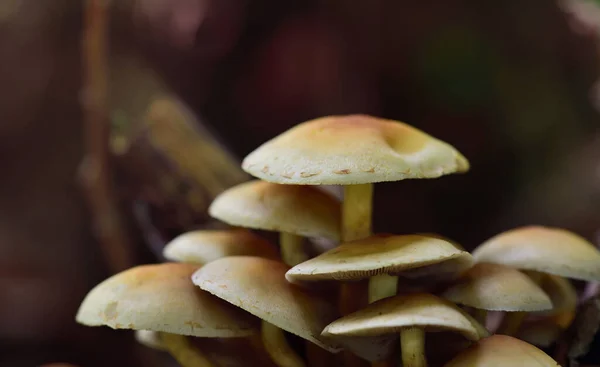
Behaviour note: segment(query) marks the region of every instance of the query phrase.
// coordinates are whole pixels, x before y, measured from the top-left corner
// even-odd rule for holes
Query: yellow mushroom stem
[[[482,309],[474,308],[473,315],[474,318],[480,323],[484,326],[486,325],[487,317],[487,310]]]
[[[417,328],[407,328],[401,330],[400,335],[401,348],[403,367],[426,367],[427,365],[425,354],[425,334],[424,330]]]
[[[306,365],[303,361],[288,344],[283,330],[263,320],[262,323],[262,338],[265,349],[275,364],[280,367],[306,367]]]
[[[342,205],[342,241],[347,242],[364,238],[371,235],[372,228],[373,184],[360,184],[358,185],[348,185],[344,186],[344,197]],[[339,299],[339,309],[342,316],[347,315],[360,309],[367,291],[365,282],[342,283]],[[361,359],[346,350],[343,354],[344,366],[351,367],[359,366],[363,365]]]
[[[214,364],[209,361],[199,350],[193,347],[185,336],[167,333],[161,333],[161,338],[166,349],[182,367],[214,367]]]
[[[308,256],[304,249],[304,238],[300,236],[290,233],[284,232],[280,232],[280,239],[281,255],[284,263],[290,266],[294,266],[308,260]]]
[[[519,330],[528,312],[512,312],[506,314],[496,332],[496,333],[510,336],[514,336]],[[531,279],[534,282],[539,285],[543,282],[545,274],[539,272],[531,271],[524,271]]]

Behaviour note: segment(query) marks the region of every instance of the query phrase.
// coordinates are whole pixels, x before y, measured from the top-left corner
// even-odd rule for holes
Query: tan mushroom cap
[[[593,245],[583,238],[571,232],[562,229],[536,226],[530,226],[511,230],[498,235],[487,241],[474,250],[473,255],[477,262],[483,262],[496,263],[520,269],[530,270],[557,275],[569,278],[592,281],[600,281],[600,252]]]
[[[462,335],[469,340],[477,340],[488,335],[487,330],[465,312],[449,301],[430,294],[423,293],[419,294],[396,296],[383,299],[370,304],[363,309],[337,320],[330,324],[323,330],[322,335],[331,337],[340,336],[378,336],[387,334],[398,333],[404,328],[418,327],[430,332],[452,331]]]
[[[516,337],[531,344],[541,347],[549,347],[559,338],[564,329],[553,320],[553,318],[546,318],[548,319],[532,320],[528,320],[524,321],[517,334]]]
[[[102,282],[90,291],[82,303],[76,317],[77,322],[89,326],[108,326],[115,329],[149,330],[190,336],[209,337],[239,337],[252,335],[257,331],[258,319],[195,287],[190,280],[191,275],[198,269],[197,265],[178,263],[165,263],[156,265],[143,265],[132,268],[115,275]]]
[[[468,171],[469,164],[465,157],[450,145],[404,123],[365,115],[349,115],[345,116],[328,116],[302,123],[262,145],[244,159],[242,167],[246,172],[266,181],[283,184],[317,185],[322,184],[346,185],[371,183],[419,178],[435,178],[447,174]]]
[[[481,340],[464,352],[460,354],[444,367],[552,367],[559,367],[559,365],[550,357],[542,351],[534,346],[518,339],[509,336],[497,334]]]
[[[309,237],[324,237],[337,240],[340,236],[340,221],[341,215],[340,202],[333,196],[315,187],[290,185],[279,185],[258,180],[254,180],[236,186],[225,191],[214,200],[209,209],[209,214],[213,217],[232,225],[265,230],[286,232]]]
[[[312,342],[334,353],[340,349],[330,341],[320,337],[320,332],[325,326],[336,318],[336,310],[334,306],[321,297],[305,289],[292,285],[285,280],[285,273],[288,268],[283,262],[255,257],[227,257],[212,262],[206,265],[193,274],[191,281],[202,289],[282,329]]]
[[[149,348],[164,351],[162,350],[167,350],[166,349],[160,337],[159,332],[152,331],[146,330],[135,330],[135,338],[137,342]]]
[[[254,256],[277,259],[279,255],[277,248],[269,242],[247,230],[243,229],[232,229],[228,230],[198,230],[185,233],[175,238],[164,247],[163,254],[166,259],[173,261],[190,263],[202,265],[220,258],[228,256]]]
[[[471,255],[452,242],[439,238],[420,235],[399,235],[379,234],[359,240],[345,243],[316,257],[295,266],[287,272],[286,278],[292,282],[330,280],[355,280],[368,278],[380,274],[399,274],[423,267],[448,262],[447,272],[451,268],[455,271],[460,271],[470,267],[473,263]]]
[[[565,313],[574,314],[575,310],[577,306],[578,298],[577,292],[575,288],[569,280],[559,276],[547,274],[543,279],[541,287],[547,295],[548,294],[553,304],[553,308],[547,311],[537,312],[534,315],[554,316]]]
[[[552,308],[552,303],[547,294],[526,275],[515,269],[496,264],[480,263],[465,272],[458,281],[444,292],[443,296],[453,302],[485,310],[502,311],[532,311],[547,310]]]

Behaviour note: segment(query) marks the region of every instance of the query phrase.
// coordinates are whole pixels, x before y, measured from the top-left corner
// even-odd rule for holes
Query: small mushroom
[[[250,231],[243,229],[230,229],[228,230],[198,230],[185,233],[178,236],[171,241],[164,247],[163,254],[167,260],[202,265],[222,257],[231,256],[256,256],[275,259],[279,257],[277,249],[269,242],[254,234]]]
[[[473,251],[473,256],[476,262],[482,262],[500,264],[526,271],[538,283],[542,282],[546,274],[551,274],[569,278],[591,281],[600,281],[600,251],[592,244],[580,236],[563,229],[538,226],[530,226],[515,229],[502,233],[488,240]],[[514,312],[505,317],[499,329],[500,333],[512,335],[517,332],[526,314],[521,312]]]
[[[106,326],[116,329],[147,330],[160,332],[162,341],[167,349],[183,367],[209,366],[213,365],[205,356],[191,346],[185,336],[210,337],[244,337],[257,333],[258,319],[195,287],[189,278],[199,266],[180,263],[166,263],[157,265],[144,265],[135,267],[117,274],[100,283],[89,292],[81,304],[76,316],[77,322],[89,326]]]
[[[560,367],[556,361],[539,349],[532,345],[518,339],[504,335],[494,335],[487,338],[482,339],[445,365],[445,367],[552,367]]]
[[[425,332],[432,332],[449,331],[459,333],[469,340],[474,341],[489,335],[486,329],[466,313],[455,305],[448,301],[430,294],[423,293],[410,295],[390,297],[371,304],[365,308],[335,321],[327,326],[323,331],[322,335],[333,338],[341,336],[348,337],[370,337],[400,333],[402,360],[404,367],[422,367],[427,365],[424,351],[425,345]]]
[[[443,292],[442,296],[452,302],[475,308],[477,320],[485,325],[486,311],[525,312],[547,310],[552,308],[551,300],[543,290],[526,275],[515,269],[497,264],[479,263],[465,272],[458,281]]]
[[[255,180],[238,185],[223,192],[212,203],[209,209],[209,214],[213,217],[231,225],[249,228],[280,232],[280,241],[282,256],[285,263],[291,266],[308,259],[303,249],[303,239],[299,236],[314,237],[322,237],[339,240],[340,214],[340,205],[337,199],[328,193],[310,186],[281,185]]]
[[[471,255],[454,243],[438,237],[422,235],[401,235],[377,234],[363,239],[345,243],[314,258],[297,265],[290,269],[286,274],[288,281],[296,283],[311,281],[336,280],[341,281],[354,281],[382,275],[391,276],[397,280],[396,275],[402,275],[408,272],[413,278],[418,270],[423,275],[432,272],[423,270],[434,266],[435,270],[447,274],[455,274],[469,268],[473,262]],[[391,281],[387,283],[390,288],[381,293],[381,287],[378,294],[370,294],[370,299],[382,298],[386,294],[396,294],[397,282]]]

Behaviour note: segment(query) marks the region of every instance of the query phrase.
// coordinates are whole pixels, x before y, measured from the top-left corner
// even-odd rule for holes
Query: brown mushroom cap
[[[177,237],[167,244],[163,250],[163,254],[165,258],[171,261],[183,262],[202,265],[222,257],[231,256],[254,256],[277,259],[279,255],[277,248],[266,240],[245,229],[232,229],[230,230],[198,230],[185,233]]]
[[[487,330],[465,312],[452,303],[448,301],[430,294],[423,293],[386,298],[370,304],[365,308],[346,316],[331,323],[323,330],[322,335],[331,337],[340,336],[376,336],[399,333],[402,329],[416,327],[434,332],[449,331],[458,333],[470,340],[476,340],[488,335]]]
[[[549,356],[534,346],[518,339],[509,336],[497,334],[481,340],[456,357],[444,367],[552,367],[559,367],[559,365]]]
[[[316,257],[295,266],[287,272],[286,278],[292,282],[330,280],[356,280],[368,278],[380,274],[401,274],[417,268],[448,262],[448,267],[458,271],[468,268],[472,265],[472,256],[455,244],[440,238],[420,235],[397,235],[380,234],[343,244]]]
[[[275,183],[309,185],[329,184],[340,185],[361,184],[419,178],[435,178],[447,174],[468,171],[469,164],[465,157],[450,145],[404,123],[365,115],[348,115],[323,117],[303,123],[293,128],[262,145],[244,159],[242,167],[245,171],[263,180]]]
[[[444,292],[443,296],[453,302],[485,310],[504,311],[532,311],[547,310],[553,307],[550,299],[539,286],[526,275],[515,269],[495,264],[480,263],[465,272],[458,281]]]
[[[341,214],[340,203],[335,197],[315,187],[290,185],[280,185],[262,181],[254,180],[236,186],[225,191],[214,200],[209,209],[209,214],[213,217],[232,225],[250,228],[291,233],[309,237],[324,237],[338,240],[340,236],[340,226]]]
[[[192,277],[193,283],[202,289],[282,329],[312,342],[330,351],[335,352],[340,351],[336,344],[320,336],[321,330],[330,322],[336,318],[336,310],[334,306],[318,295],[307,290],[288,283],[285,279],[286,265],[278,261],[254,257],[227,257],[212,262],[199,269]]]
[[[82,303],[76,317],[77,322],[89,326],[108,326],[115,329],[150,330],[183,335],[205,337],[239,337],[252,335],[257,332],[258,320],[252,316],[195,287],[189,278],[198,269],[197,265],[178,263],[165,263],[156,265],[143,265],[132,268],[115,275],[102,282],[90,291]]]
[[[571,232],[561,229],[536,226],[530,226],[507,231],[492,238],[481,245],[472,252],[476,262],[484,262],[501,264],[520,269],[531,270],[576,279],[592,281],[600,281],[600,252],[589,242],[583,238]]]

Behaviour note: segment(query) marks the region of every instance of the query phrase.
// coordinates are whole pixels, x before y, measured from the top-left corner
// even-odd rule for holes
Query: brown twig
[[[86,147],[86,154],[80,168],[81,177],[89,202],[95,234],[99,241],[111,272],[118,272],[133,265],[133,261],[129,239],[122,222],[111,173],[109,144],[110,140],[110,130],[108,116],[108,36],[109,6],[110,0],[87,0],[84,13],[84,24],[82,48],[84,83],[82,98],[82,105],[85,121],[84,130],[84,139]]]

